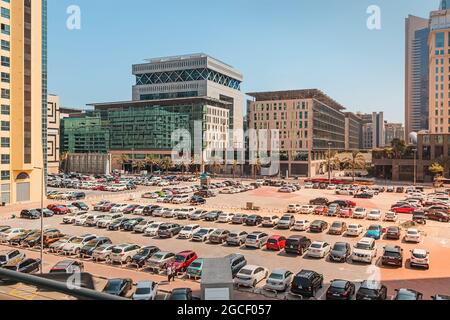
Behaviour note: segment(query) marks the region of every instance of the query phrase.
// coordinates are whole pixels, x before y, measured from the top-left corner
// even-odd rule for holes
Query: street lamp
[[[41,242],[40,247],[40,272],[42,275],[43,271],[43,239],[44,233],[43,235],[44,225],[44,220],[43,222],[44,214],[44,178],[45,172],[43,167],[34,167],[34,169],[41,170],[41,202],[40,223],[40,238]]]
[[[331,147],[332,143],[330,142],[328,142],[328,176],[329,184],[331,184],[331,165],[330,167],[331,163]]]
[[[414,188],[416,186],[417,172],[416,164],[417,160],[417,149],[415,148],[413,149],[412,150],[414,154],[414,182],[413,181]]]

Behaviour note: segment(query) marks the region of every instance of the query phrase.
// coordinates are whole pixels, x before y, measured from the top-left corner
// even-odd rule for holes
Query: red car
[[[137,207],[139,207],[139,205],[130,205],[124,209],[123,213],[126,214],[132,214]]]
[[[272,236],[267,240],[266,247],[267,250],[279,251],[285,248],[286,242],[286,238],[283,236],[277,235],[273,235],[275,236]]]
[[[356,207],[356,203],[353,201],[349,200],[345,200],[347,204],[347,205],[349,208],[353,208]]]
[[[173,266],[176,272],[185,272],[187,269],[191,264],[193,262],[198,258],[197,254],[193,251],[183,251],[177,254],[176,255],[174,263],[173,261]]]
[[[328,212],[328,207],[326,206],[318,206],[314,209],[313,213],[317,215],[326,215]]]
[[[64,215],[69,213],[71,211],[66,206],[62,205],[49,205],[48,208],[50,210],[55,214],[58,215]]]
[[[396,207],[395,207],[390,210],[394,212],[397,213],[412,213],[417,210],[417,208],[409,205],[404,205]]]
[[[107,191],[106,186],[104,185],[97,185],[99,186],[95,186],[92,190],[101,191]]]
[[[351,218],[353,215],[353,210],[350,208],[342,208],[339,212],[339,216],[343,218]]]
[[[110,203],[106,205],[102,208],[102,212],[109,212],[112,208],[112,207],[116,205],[115,203]]]

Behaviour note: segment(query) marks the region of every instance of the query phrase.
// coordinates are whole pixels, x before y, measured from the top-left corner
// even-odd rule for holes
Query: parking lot
[[[45,227],[58,228],[63,234],[78,235],[89,233],[110,238],[114,244],[132,243],[144,246],[156,246],[162,250],[176,253],[186,250],[194,250],[200,258],[221,257],[234,253],[242,253],[250,264],[263,266],[269,270],[284,268],[295,273],[302,269],[313,270],[324,275],[324,289],[318,293],[317,299],[323,298],[328,283],[334,279],[345,279],[357,283],[367,279],[378,280],[386,284],[389,290],[389,295],[393,295],[396,288],[407,287],[421,291],[424,295],[424,299],[429,299],[432,294],[450,294],[450,272],[446,258],[450,253],[450,224],[432,221],[418,228],[424,236],[422,242],[418,244],[405,243],[402,239],[395,241],[382,239],[375,241],[379,252],[373,265],[354,263],[349,260],[344,263],[335,263],[325,259],[317,259],[287,255],[284,251],[276,252],[265,249],[251,249],[244,246],[240,247],[194,242],[190,240],[152,238],[131,232],[117,231],[110,231],[93,227],[76,226],[62,223],[63,216],[56,215],[45,219]],[[381,193],[372,199],[355,199],[351,196],[336,195],[332,190],[302,189],[296,192],[287,194],[278,192],[277,188],[265,186],[261,188],[237,194],[220,194],[216,197],[208,199],[206,204],[198,207],[207,210],[220,210],[234,213],[257,214],[262,216],[283,215],[289,204],[307,204],[312,198],[325,197],[331,201],[339,199],[355,201],[358,207],[369,209],[379,209],[384,213],[390,210],[392,204],[404,198],[406,194],[388,193]],[[197,293],[199,289],[199,281],[185,279],[182,275],[173,283],[169,285],[164,274],[158,275],[145,271],[140,271],[124,266],[112,266],[105,263],[96,263],[85,260],[86,270],[97,277],[96,289],[101,290],[104,285],[105,278],[120,277],[129,277],[136,281],[147,279],[159,282],[162,290],[161,299],[165,298],[165,293],[176,287],[190,287]],[[296,234],[304,235],[314,241],[325,241],[332,245],[337,242],[348,242],[353,246],[361,237],[354,238],[323,233],[304,232],[240,225],[225,224],[216,222],[180,220],[174,218],[144,217],[148,220],[178,223],[184,225],[195,223],[203,227],[252,232],[263,231],[270,235],[281,235],[287,237]],[[118,202],[148,205],[157,204],[156,200],[142,199],[141,194],[162,189],[158,187],[146,187],[140,186],[135,190],[117,193],[96,191],[87,191],[87,198],[83,201],[90,206],[102,199]],[[381,266],[380,259],[383,248],[386,244],[400,245],[404,251],[404,265],[400,268]],[[409,251],[416,248],[424,248],[430,252],[430,270],[412,269],[408,263]],[[12,214],[18,216],[19,212],[2,213],[0,225],[30,229],[40,228],[40,220],[10,219]],[[356,222],[366,228],[373,223],[380,224],[384,227],[401,224],[411,219],[411,214],[399,214],[399,220],[394,223],[380,221],[376,222],[366,220],[344,219],[348,223]],[[320,218],[330,224],[343,218],[297,214],[295,219],[304,219],[312,221]],[[46,253],[44,257],[45,268],[49,268],[64,257]],[[161,206],[171,208],[182,208],[188,205],[161,204],[157,203]],[[258,211],[245,210],[249,202],[258,207]],[[26,250],[28,256],[38,255],[37,251]],[[265,284],[263,280],[257,286],[258,293]],[[50,201],[46,203],[71,203],[66,201]],[[244,293],[241,298],[254,298]],[[6,292],[0,286],[0,294]],[[12,288],[20,293],[21,288]],[[33,299],[42,297],[34,294]],[[182,183],[189,186],[194,183]],[[16,291],[12,296],[19,295]],[[136,216],[132,214],[126,217]]]

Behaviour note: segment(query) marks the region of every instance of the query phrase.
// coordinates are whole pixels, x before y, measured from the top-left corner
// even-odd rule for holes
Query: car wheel
[[[257,282],[255,279],[253,282],[253,288],[255,288],[257,284]]]

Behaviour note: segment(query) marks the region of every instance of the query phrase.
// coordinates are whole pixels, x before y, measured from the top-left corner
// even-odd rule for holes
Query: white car
[[[178,238],[181,239],[191,239],[196,232],[200,230],[200,226],[197,224],[190,224],[192,225],[187,225],[183,227],[183,228],[178,235]]]
[[[120,244],[122,245],[115,246],[112,250],[110,256],[110,261],[113,263],[130,263],[132,260],[133,256],[137,254],[141,248],[139,245],[131,244]]]
[[[174,218],[176,215],[177,214],[176,209],[168,209],[163,211],[163,217],[166,218]]]
[[[327,190],[336,190],[337,186],[333,184],[329,184],[327,187]]]
[[[383,221],[394,222],[396,222],[398,220],[398,216],[397,213],[390,211],[388,213],[387,211],[385,215],[384,216]]]
[[[144,235],[150,237],[155,237],[157,234],[160,228],[160,226],[164,223],[162,222],[154,222],[144,231]]]
[[[154,222],[155,221],[151,221],[143,220],[134,227],[133,231],[136,233],[144,233],[147,228],[151,226]]]
[[[262,224],[263,227],[275,227],[278,223],[279,221],[279,217],[277,216],[265,216],[267,217],[263,217]]]
[[[84,214],[76,218],[74,224],[77,226],[84,226],[88,218],[93,218],[93,215],[88,214]]]
[[[312,214],[314,211],[316,207],[317,206],[311,205],[302,205],[299,210],[299,213],[302,214]]]
[[[287,209],[287,213],[298,213],[300,210],[301,206],[298,204],[289,204]]]
[[[237,190],[234,188],[225,188],[221,190],[220,193],[223,194],[233,194],[237,193]]]
[[[422,241],[422,235],[418,229],[410,228],[406,231],[404,238],[405,243],[406,242],[419,243]]]
[[[65,216],[64,215],[63,222],[65,224],[73,224],[75,223],[75,219],[80,216],[86,214],[85,212],[73,212],[75,213],[70,213]]]
[[[190,220],[201,220],[205,218],[205,216],[209,213],[207,212],[209,211],[200,209],[195,211],[190,215]]]
[[[351,258],[353,262],[357,262],[372,263],[373,259],[375,258],[377,254],[377,250],[375,240],[376,239],[364,237],[366,238],[363,238],[359,241],[357,243],[354,247],[352,255],[352,258]]]
[[[143,301],[155,300],[156,298],[157,293],[158,289],[158,283],[157,283],[153,281],[141,281],[136,284],[136,289],[132,297],[132,300]]]
[[[113,206],[110,211],[110,213],[119,213],[124,211],[128,206],[128,204],[118,204],[114,206]]]
[[[110,259],[110,255],[115,245],[111,244],[105,244],[101,245],[93,250],[92,257],[94,261],[108,261],[108,263]]]
[[[292,282],[294,276],[292,272],[288,270],[284,269],[276,269],[270,274],[266,281],[266,285],[264,287],[265,290],[281,291],[282,292],[286,291]]]
[[[367,211],[366,209],[361,207],[358,207],[353,210],[353,218],[358,219],[365,219],[367,216]]]
[[[358,224],[349,224],[347,228],[346,235],[347,236],[351,236],[356,237],[361,235],[364,231],[364,229],[362,225]]]
[[[288,187],[281,187],[278,191],[278,192],[283,193],[291,193],[295,191],[292,188]]]
[[[156,217],[163,217],[164,213],[166,210],[170,210],[170,208],[159,208],[155,210],[152,213],[153,216]]]
[[[107,228],[111,222],[115,220],[123,217],[123,215],[119,213],[120,214],[110,214],[105,216],[97,221],[97,227],[100,228]]]
[[[315,184],[308,182],[310,183],[305,183],[304,186],[305,189],[312,189],[314,185]]]
[[[268,269],[260,266],[251,265],[247,265],[240,270],[237,274],[234,280],[234,283],[239,286],[252,287],[256,287],[257,284],[263,280],[268,277],[269,273]]]
[[[354,194],[355,191],[352,189],[345,188],[347,189],[336,189],[335,193],[338,195],[354,195]]]
[[[381,218],[381,211],[377,209],[373,209],[369,211],[367,215],[367,220],[372,220],[379,221]]]
[[[87,234],[80,236],[72,239],[63,245],[59,251],[61,253],[65,255],[79,255],[79,253],[82,247],[91,240],[92,240],[98,237],[97,236],[92,234]]]
[[[307,251],[307,255],[308,257],[319,258],[323,258],[327,256],[331,250],[331,246],[327,242],[319,241],[313,241]]]
[[[71,213],[75,213],[83,211],[79,208],[73,205],[69,205],[71,204],[65,206],[69,209],[70,214]]]
[[[143,211],[145,207],[146,206],[142,206],[142,205],[138,207],[132,212],[136,215],[142,215],[143,213]]]
[[[172,202],[174,204],[181,204],[189,202],[190,198],[191,197],[187,194],[180,194],[173,197]]]
[[[201,229],[194,233],[192,237],[192,241],[201,242],[205,242],[208,240],[209,240],[210,235],[217,229],[213,228],[201,228]]]
[[[180,209],[177,209],[176,211],[176,215],[177,219],[188,219],[191,215],[192,213],[196,211],[196,208],[184,208]]]
[[[411,250],[410,265],[412,267],[417,267],[429,269],[430,262],[429,259],[429,253],[427,250],[421,249],[413,249],[415,250]]]
[[[234,217],[234,214],[232,213],[224,213],[220,214],[217,221],[221,223],[227,223],[231,222],[233,217]]]
[[[310,221],[306,220],[300,220],[296,221],[293,227],[293,230],[296,231],[307,231],[309,229],[310,225]]]
[[[25,229],[21,228],[12,228],[0,233],[0,242],[6,242],[10,240],[20,234],[25,232]]]

